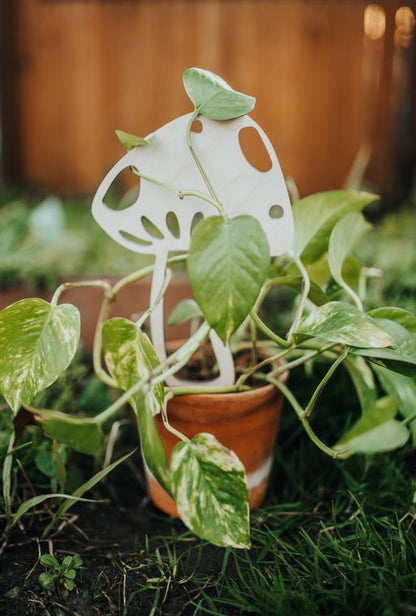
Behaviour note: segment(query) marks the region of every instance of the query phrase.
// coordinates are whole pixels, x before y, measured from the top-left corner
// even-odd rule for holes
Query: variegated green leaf
[[[382,307],[371,310],[368,314],[374,318],[387,319],[396,323],[397,323],[403,327],[411,334],[416,335],[416,316],[407,310],[395,307]]]
[[[330,302],[312,311],[308,316],[302,320],[293,336],[296,342],[301,342],[309,338],[315,337],[332,342],[360,348],[384,348],[392,345],[393,341],[386,331],[377,325],[373,319],[350,304],[342,302]]]
[[[379,366],[374,366],[374,370],[383,388],[389,396],[396,401],[400,414],[406,418],[416,415],[416,379],[400,374]],[[416,419],[409,423],[409,428],[412,434],[413,444],[416,445]]]
[[[254,217],[244,215],[227,220],[219,216],[210,217],[199,222],[192,234],[191,243],[188,260],[188,271],[195,299],[209,325],[217,332],[223,343],[227,344],[231,335],[241,324],[248,315],[256,300],[266,277],[270,261],[268,241],[260,224]]]
[[[99,425],[89,418],[83,418],[53,410],[43,409],[39,409],[26,405],[25,409],[32,414],[35,421],[41,425],[46,435],[70,447],[76,451],[89,454],[94,454],[98,452],[100,448],[102,440],[102,433]]]
[[[149,376],[150,372],[159,364],[157,355],[149,339],[133,322],[123,318],[114,318],[104,323],[102,332],[103,350],[105,360],[111,374],[121,389],[126,391],[140,380]],[[138,417],[142,453],[148,467],[155,477],[166,487],[167,483],[166,474],[166,455],[153,416],[160,411],[164,400],[164,385],[160,383],[136,394],[130,402]]]
[[[398,323],[387,319],[374,318],[374,322],[388,333],[393,342],[393,348],[367,349],[355,349],[353,353],[367,357],[369,361],[376,364],[387,368],[393,371],[412,377],[416,377],[416,336],[410,333]]]
[[[378,400],[373,408],[362,416],[344,436],[339,441],[334,448],[338,450],[349,450],[355,453],[362,453],[371,454],[379,452],[390,451],[404,445],[408,439],[409,433],[406,426],[394,419],[397,412],[397,405],[393,399],[389,397],[385,397]]]
[[[255,98],[233,90],[222,78],[209,71],[197,68],[188,68],[183,75],[183,80],[185,88],[197,111],[202,115],[215,120],[227,120],[236,118],[251,112],[255,104]]]
[[[78,309],[74,305],[65,304],[54,306],[36,297],[19,301],[0,312],[0,390],[15,413],[22,404],[30,404],[37,393],[47,388],[65,371],[75,354],[80,334],[80,318]]]
[[[245,470],[241,462],[233,452],[221,445],[215,437],[210,434],[203,433],[196,435],[191,441],[178,443],[172,453],[170,469],[172,491],[180,515],[185,524],[198,536],[216,545],[243,548],[250,548],[248,494]]]
[[[369,193],[355,191],[338,190],[318,193],[307,197],[295,203],[292,208],[294,220],[295,234],[292,249],[294,254],[302,259],[305,264],[314,262],[318,259],[327,251],[330,234],[337,221],[351,211],[360,211],[367,205],[375,200],[377,196]]]
[[[355,244],[371,227],[365,220],[361,213],[355,211],[351,211],[337,222],[332,231],[330,236],[328,252],[328,260],[329,266],[333,279],[343,288],[347,286],[342,273],[343,264]]]
[[[375,380],[372,372],[369,366],[363,357],[355,356],[350,354],[344,361],[344,365],[352,380],[360,403],[361,409],[363,414],[373,408],[377,400],[377,390]]]

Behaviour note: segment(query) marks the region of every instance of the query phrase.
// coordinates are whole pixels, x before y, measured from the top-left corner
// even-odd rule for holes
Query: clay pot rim
[[[271,383],[255,387],[251,387],[247,390],[232,392],[215,392],[187,393],[175,395],[172,401],[178,401],[185,398],[190,402],[197,399],[201,402],[227,397],[230,402],[247,402],[260,396],[270,397],[274,391],[279,391],[277,387]],[[177,348],[187,341],[184,339],[175,340],[167,341],[167,348]],[[283,383],[287,381],[289,374],[288,370],[278,375],[278,380]],[[205,387],[204,381],[195,381],[195,388],[200,387]],[[282,359],[276,363],[282,365],[286,362]],[[209,388],[209,384],[205,385]]]

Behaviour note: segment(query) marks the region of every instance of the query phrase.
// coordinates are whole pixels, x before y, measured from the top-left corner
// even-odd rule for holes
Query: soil
[[[58,616],[69,614],[76,616],[148,615],[187,616],[195,613],[191,603],[201,590],[191,581],[183,583],[183,578],[193,572],[193,556],[183,564],[185,569],[177,579],[171,569],[171,561],[165,548],[167,543],[175,542],[178,554],[187,550],[196,540],[179,521],[162,514],[150,503],[143,488],[141,470],[136,468],[138,453],[135,461],[116,469],[107,482],[88,494],[89,498],[106,501],[98,504],[80,504],[69,510],[65,518],[48,539],[39,539],[50,518],[47,508],[37,508],[36,515],[24,518],[24,526],[13,532],[1,547],[0,566],[0,615],[5,616],[24,616],[28,614]],[[76,576],[76,589],[65,597],[58,589],[48,593],[42,589],[37,577],[46,569],[39,563],[39,555],[50,552],[61,562],[64,555],[78,554],[84,561]],[[216,571],[224,550],[210,546],[205,546],[203,562],[198,567],[198,573]],[[156,594],[165,593],[159,599],[157,611],[152,612]],[[186,541],[179,538],[186,532]]]
[[[218,367],[209,341],[204,341],[183,368],[177,372],[176,376],[183,379],[198,382],[209,381],[218,376]],[[252,364],[251,350],[248,349],[237,352],[234,356],[234,363],[237,377]],[[244,384],[251,387],[261,387],[263,383],[249,377]],[[259,349],[257,354],[258,356],[258,362],[265,358],[266,356],[263,350]],[[261,371],[267,374],[271,369],[271,367],[266,365]]]
[[[157,511],[147,496],[140,454],[136,453],[85,496],[101,503],[81,503],[72,507],[47,539],[40,539],[51,518],[50,508],[43,504],[24,515],[21,523],[7,538],[3,535],[0,546],[0,616],[50,615],[111,616],[115,615],[190,616],[195,613],[195,602],[201,593],[200,587],[193,579],[196,571],[199,579],[214,579],[223,563],[224,550],[201,542],[190,533],[181,522]],[[51,553],[61,562],[64,556],[78,554],[84,563],[75,576],[76,589],[66,596],[57,588],[50,592],[44,590],[39,582],[39,575],[46,570],[39,562],[40,554]],[[211,379],[215,372],[215,362],[209,344],[195,354],[180,375],[184,378],[198,380]],[[239,372],[249,365],[250,353],[245,351],[238,354],[236,365]],[[79,469],[86,479],[94,473],[90,458],[79,456],[88,467]],[[168,555],[173,545],[180,562],[177,573],[172,571],[172,557]],[[137,436],[132,434],[129,450],[114,453],[113,460],[137,447]],[[198,549],[189,549],[200,545],[198,558]],[[0,525],[5,522],[4,517],[0,519]]]

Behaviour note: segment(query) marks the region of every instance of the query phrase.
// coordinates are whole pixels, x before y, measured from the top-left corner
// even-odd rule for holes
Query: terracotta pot
[[[267,385],[249,391],[225,394],[194,394],[175,397],[168,402],[167,410],[170,424],[190,438],[201,432],[212,433],[222,444],[235,452],[242,462],[247,472],[250,509],[259,506],[265,497],[272,461],[273,449],[278,427],[283,399],[281,393],[272,385]],[[149,494],[154,504],[160,509],[173,516],[179,517],[174,501],[146,468]],[[164,427],[160,416],[157,416],[158,429],[169,458],[178,439]]]

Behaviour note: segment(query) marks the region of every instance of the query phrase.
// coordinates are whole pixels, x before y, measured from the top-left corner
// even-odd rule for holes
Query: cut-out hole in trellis
[[[107,207],[113,210],[120,211],[129,207],[138,200],[140,189],[140,177],[132,173],[132,172],[127,166],[119,173],[110,185],[104,196],[103,201]]]
[[[121,230],[119,232],[122,237],[130,242],[140,246],[149,246],[153,244],[153,243],[154,242],[143,239],[128,232]]]
[[[202,213],[201,212],[197,212],[193,217],[190,228],[191,232],[192,234],[192,232],[195,227],[204,217]]]
[[[145,216],[143,216],[140,218],[144,228],[145,228],[149,235],[157,239],[163,239],[164,235],[156,225]]]
[[[284,212],[283,208],[279,205],[274,205],[270,207],[269,212],[269,216],[273,219],[279,219],[283,217],[284,213]]]
[[[170,211],[166,216],[166,224],[170,232],[173,236],[173,237],[178,238],[180,237],[180,229],[178,219],[176,215],[173,211]]]
[[[248,163],[257,170],[263,172],[267,172],[271,170],[272,166],[271,158],[259,133],[253,126],[246,126],[241,129],[238,136],[241,149]]]
[[[208,204],[210,190],[205,186],[197,165],[193,164],[186,138],[191,113],[174,120],[156,131],[147,145],[129,150],[107,174],[93,199],[93,215],[111,237],[130,250],[156,257],[149,302],[153,307],[150,317],[151,335],[157,353],[162,362],[166,357],[166,333],[164,327],[164,301],[159,296],[165,282],[168,254],[189,251],[192,230],[206,217],[218,215],[214,207]],[[292,244],[293,224],[288,196],[283,177],[271,143],[258,125],[247,115],[233,120],[221,122],[205,117],[194,123],[191,134],[198,156],[209,171],[209,176],[216,193],[221,196],[230,218],[250,214],[256,218],[265,231],[272,256],[282,254]],[[169,180],[174,187],[190,194],[178,201],[177,193],[143,181],[140,194],[133,205],[122,212],[109,210],[102,201],[111,184],[125,167],[128,180],[138,182],[134,175],[129,175],[128,167],[139,170],[149,177],[164,182]],[[232,385],[234,381],[234,368],[231,354],[214,331],[210,331],[210,338],[219,369],[219,376],[208,382],[218,385]],[[172,376],[167,379],[170,386],[187,384],[180,378]],[[204,194],[199,202],[197,192]],[[122,205],[128,204],[124,199]]]
[[[195,133],[202,133],[203,129],[203,125],[201,121],[199,120],[194,120],[191,127],[191,131]]]

